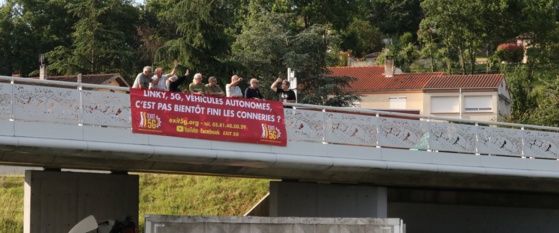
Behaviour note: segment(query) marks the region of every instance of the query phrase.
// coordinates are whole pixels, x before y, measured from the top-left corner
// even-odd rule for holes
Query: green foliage
[[[339,42],[338,38],[328,32],[327,26],[315,24],[299,31],[291,27],[293,18],[291,14],[287,14],[271,12],[253,17],[246,25],[233,45],[233,58],[245,67],[249,77],[259,77],[261,81],[261,90],[268,99],[274,98],[268,87],[279,77],[286,77],[287,66],[295,70],[298,84],[302,85],[298,92],[298,102],[303,103],[324,104],[342,106],[350,104],[355,97],[342,90],[347,86],[348,79],[328,78],[324,76],[327,64],[335,63],[336,56],[330,56],[327,51],[331,49],[336,52]],[[330,95],[342,95],[331,99]],[[349,103],[340,103],[345,100]]]
[[[362,57],[367,54],[371,53],[381,50],[383,45],[382,42],[382,35],[378,29],[366,21],[364,20],[355,18],[347,28],[341,34],[342,42],[341,46],[343,50],[347,51],[351,51],[351,55],[354,57]]]
[[[170,1],[170,6],[159,10],[157,15],[168,23],[171,27],[176,29],[176,34],[164,43],[157,51],[156,61],[165,61],[162,63],[171,63],[174,59],[178,59],[182,63],[190,67],[195,67],[194,71],[218,76],[230,74],[231,71],[226,62],[231,52],[231,45],[234,39],[235,18],[236,8],[238,4],[237,0],[219,1],[187,0],[176,1],[178,2]]]
[[[527,67],[517,66],[514,72],[506,74],[507,83],[509,88],[509,92],[511,96],[511,114],[509,117],[508,121],[520,123],[527,123],[531,108],[536,107],[536,103],[533,92],[534,85],[534,81],[533,74],[528,71]]]
[[[177,215],[205,215],[238,216],[242,215],[256,204],[268,193],[269,180],[258,179],[215,177],[180,175],[152,174],[140,174],[139,215],[140,232],[144,232],[144,214]],[[3,205],[0,214],[0,232],[23,232],[23,211],[24,189],[24,178],[20,176],[0,176],[0,201]]]
[[[81,73],[85,74],[110,73],[127,73],[132,72],[133,62],[137,45],[136,33],[135,28],[129,26],[137,23],[139,12],[128,0],[111,1],[82,0],[66,6],[69,12],[79,19],[74,25],[72,34],[73,42],[71,48],[60,46],[45,55],[51,63],[50,68],[56,72],[62,74],[72,74]]]
[[[12,50],[12,43],[13,37],[11,33],[14,31],[14,26],[12,20],[12,14],[13,16],[12,10],[11,3],[9,1],[0,7],[0,51],[2,51],[0,54],[0,75],[11,75],[14,70],[11,60]]]
[[[516,69],[519,53],[513,56],[502,50],[493,50],[497,45],[512,41],[517,37],[526,39],[528,61],[525,68],[528,79],[539,80],[542,76],[547,82],[559,65],[558,1],[540,0],[521,1],[515,0],[384,0],[364,1],[308,0],[235,0],[213,1],[191,0],[148,0],[146,5],[133,5],[130,0],[6,0],[0,8],[0,74],[9,75],[19,73],[24,76],[36,75],[39,66],[37,60],[40,54],[46,53],[49,74],[108,73],[118,72],[131,82],[144,65],[168,67],[176,58],[182,66],[177,72],[182,73],[187,67],[192,73],[201,72],[206,76],[214,75],[226,84],[232,74],[239,74],[247,78],[257,77],[262,79],[262,90],[268,99],[274,98],[267,88],[276,77],[285,77],[287,68],[294,69],[302,89],[298,90],[301,102],[340,105],[348,104],[354,97],[343,91],[346,79],[337,80],[323,77],[327,66],[348,64],[340,57],[341,51],[349,52],[355,57],[381,51],[383,38],[393,38],[395,43],[387,46],[397,66],[405,72],[414,70],[417,58],[423,58],[433,72],[444,70],[449,74],[477,72],[482,65],[475,62],[481,54],[489,59],[485,71],[490,72],[497,67],[506,72]],[[542,90],[543,80],[526,83],[520,79],[510,79],[528,86],[528,94],[536,95],[536,90]],[[520,106],[520,102],[514,105],[522,113],[533,110],[537,105],[526,108]],[[349,98],[332,97],[333,92]],[[509,62],[503,67],[498,57]],[[542,96],[537,93],[536,104]],[[343,104],[334,99],[345,99]]]
[[[559,127],[559,79],[555,78],[555,80],[551,82],[546,82],[543,86],[541,94],[542,98],[538,101],[537,107],[533,110],[529,116],[530,121],[528,122],[531,124],[549,126],[555,127]]]
[[[362,1],[368,3],[372,10],[369,20],[375,23],[380,30],[382,32],[391,36],[398,37],[407,32],[416,32],[422,19],[423,13],[420,6],[421,0],[377,0],[373,1]]]
[[[324,0],[290,0],[286,1],[291,5],[292,12],[303,21],[300,24],[304,29],[316,24],[331,25],[335,31],[346,28],[352,19],[352,16],[355,11],[355,1]]]
[[[435,72],[441,66],[444,59],[443,53],[441,53],[440,46],[437,41],[436,29],[430,28],[423,24],[420,25],[421,28],[418,31],[418,37],[421,48],[420,53],[420,57],[427,60],[430,66],[430,72]]]
[[[475,69],[476,54],[483,49],[486,44],[493,42],[494,35],[502,30],[495,30],[495,28],[506,27],[506,17],[509,7],[506,0],[492,1],[494,0],[477,0],[473,1],[467,0],[425,0],[421,4],[425,17],[421,23],[422,30],[430,29],[436,34],[441,43],[441,47],[445,47],[447,51],[445,57],[447,65],[447,72],[450,73],[452,61],[449,55],[455,53],[459,55],[459,63],[463,74],[470,73],[474,73]]]
[[[385,59],[384,56],[392,56],[394,59],[395,65],[400,68],[404,72],[410,72],[412,64],[420,57],[420,53],[417,46],[413,43],[413,37],[411,33],[405,33],[393,44],[387,46],[386,54],[382,56],[377,57],[377,61],[379,64],[383,64]]]
[[[0,73],[9,75],[17,73],[27,77],[34,67],[33,65],[37,64],[38,56],[36,44],[36,34],[34,34],[33,30],[22,16],[23,12],[19,7],[17,1],[13,0],[5,1],[5,4],[1,6],[0,29],[0,45],[2,50],[0,50],[0,64],[3,68],[0,68]]]

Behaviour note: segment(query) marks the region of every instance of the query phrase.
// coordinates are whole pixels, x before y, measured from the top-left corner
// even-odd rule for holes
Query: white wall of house
[[[499,86],[498,89],[499,96],[498,105],[498,113],[499,117],[505,116],[509,116],[511,112],[511,98],[505,80],[503,80]]]
[[[361,97],[360,108],[382,109],[422,109],[423,105],[423,93],[418,92],[414,93],[392,92],[394,93],[368,94],[362,94]],[[423,114],[422,110],[419,114]]]
[[[494,121],[498,120],[499,104],[499,97],[497,92],[452,92],[448,93],[425,93],[425,100],[423,109],[424,113],[437,116],[454,117],[465,119],[490,121]]]
[[[500,95],[496,92],[462,92],[461,94],[457,91],[442,93],[423,93],[419,92],[413,93],[396,92],[388,93],[366,94],[361,94],[361,100],[358,107],[376,109],[415,109],[420,110],[420,114],[449,117],[453,117],[466,119],[488,121],[496,121],[501,120],[503,115],[510,115],[510,101],[508,96],[508,92],[504,86],[500,91]]]

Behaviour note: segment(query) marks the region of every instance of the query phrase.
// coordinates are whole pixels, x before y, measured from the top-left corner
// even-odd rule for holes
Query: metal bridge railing
[[[466,120],[454,118],[430,116],[352,108],[342,108],[300,104],[285,104],[295,107],[291,109],[285,109],[285,122],[289,141],[299,141],[401,149],[437,152],[450,152],[468,154],[481,154],[530,158],[559,159],[559,128],[485,121]],[[109,90],[128,91],[127,88],[96,85],[0,76],[0,121],[33,122],[41,122],[59,124],[130,128],[130,104],[129,95],[125,93],[114,93]]]

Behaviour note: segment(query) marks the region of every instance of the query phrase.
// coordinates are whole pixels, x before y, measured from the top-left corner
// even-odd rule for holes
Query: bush
[[[499,58],[500,61],[505,61],[511,63],[518,63],[522,61],[524,54],[524,47],[516,44],[514,43],[503,43],[505,44],[500,44],[497,48],[495,55]]]

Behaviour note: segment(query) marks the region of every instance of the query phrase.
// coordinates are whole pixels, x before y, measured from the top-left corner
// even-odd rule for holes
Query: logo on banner
[[[140,112],[140,120],[139,127],[141,128],[154,129],[158,129],[161,125],[161,121],[160,117],[155,114],[151,113],[144,112]]]
[[[261,138],[264,139],[275,140],[279,139],[281,135],[281,131],[276,126],[272,125],[262,124],[262,133]]]

